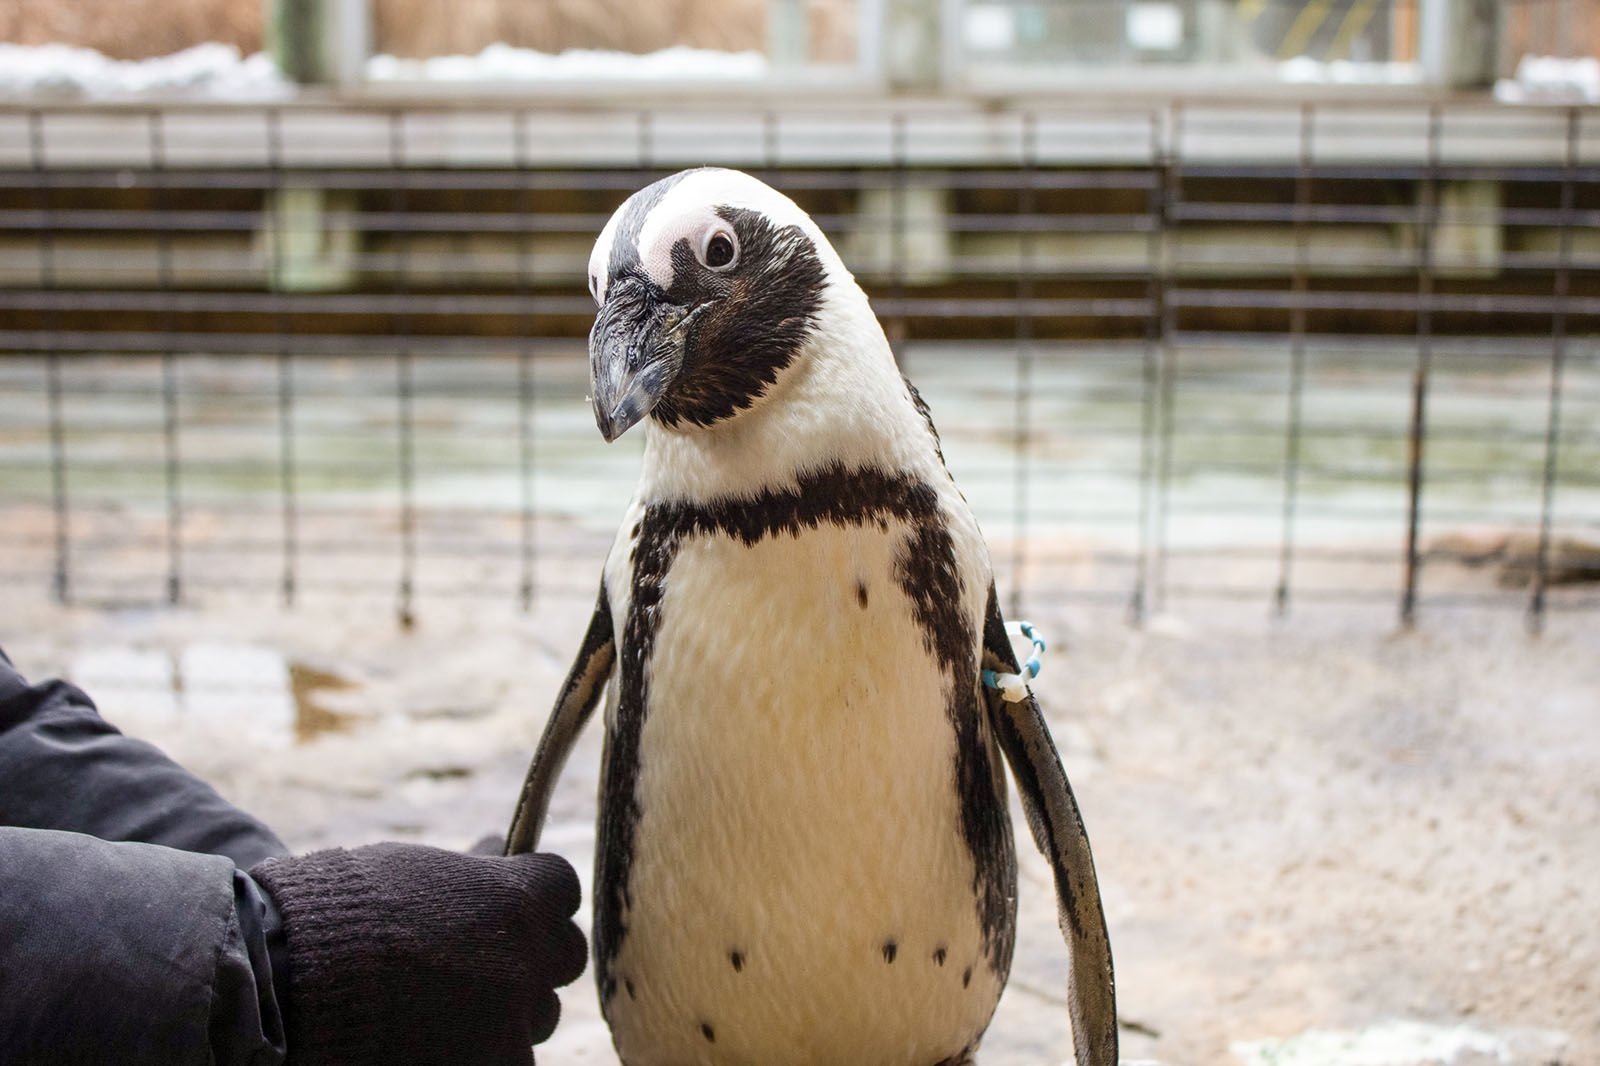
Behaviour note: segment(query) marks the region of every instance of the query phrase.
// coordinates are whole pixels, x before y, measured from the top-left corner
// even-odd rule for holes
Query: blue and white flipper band
[[[1018,632],[1032,643],[1034,653],[1021,665],[1019,673],[997,673],[992,670],[982,670],[982,680],[986,686],[997,690],[1007,702],[1021,702],[1029,697],[1028,683],[1038,676],[1041,666],[1040,657],[1047,646],[1032,624],[1026,622],[1008,623],[1007,628]]]

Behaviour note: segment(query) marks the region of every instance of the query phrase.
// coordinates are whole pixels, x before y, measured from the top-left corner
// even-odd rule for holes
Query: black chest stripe
[[[912,530],[896,551],[894,579],[911,603],[925,645],[951,676],[946,712],[956,732],[955,775],[960,798],[961,830],[974,859],[974,893],[988,964],[1003,979],[1009,967],[1014,935],[1015,859],[1002,781],[982,705],[975,652],[978,636],[962,608],[964,585],[956,564],[953,545],[933,487],[909,476],[873,469],[849,470],[836,465],[802,478],[797,489],[769,490],[753,498],[652,504],[646,509],[633,555],[632,592],[620,649],[620,689],[615,728],[608,732],[601,787],[601,812],[597,852],[595,938],[602,1003],[609,1001],[618,981],[611,969],[626,933],[630,895],[629,874],[640,807],[637,793],[640,735],[649,704],[647,668],[661,624],[664,586],[678,548],[688,536],[722,534],[751,546],[768,537],[829,525],[887,527],[891,521],[905,521]]]

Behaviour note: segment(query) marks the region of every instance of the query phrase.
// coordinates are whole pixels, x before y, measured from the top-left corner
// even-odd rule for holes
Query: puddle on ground
[[[296,743],[305,743],[325,734],[348,731],[359,719],[355,716],[334,712],[318,699],[318,694],[333,691],[345,691],[357,687],[357,683],[335,674],[313,668],[293,661],[288,665],[291,692],[295,708],[294,727]]]

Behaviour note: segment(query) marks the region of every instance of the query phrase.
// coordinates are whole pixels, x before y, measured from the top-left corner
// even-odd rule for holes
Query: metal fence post
[[[907,269],[906,262],[908,178],[906,162],[906,115],[896,110],[891,119],[891,167],[892,181],[890,249],[892,282],[894,297],[895,315],[889,338],[896,365],[904,366],[904,343],[908,330],[905,311],[907,296]]]
[[[166,533],[168,554],[167,603],[177,605],[182,597],[182,537],[183,505],[181,486],[179,387],[175,308],[177,293],[175,274],[172,221],[162,217],[169,205],[164,119],[162,110],[151,110],[148,114],[149,151],[158,229],[157,252],[158,287],[165,300],[161,315],[165,342],[161,354],[165,482],[167,497],[167,516]]]
[[[1502,0],[1419,0],[1418,57],[1426,83],[1440,88],[1471,89],[1491,86],[1498,73],[1502,16]]]
[[[1291,290],[1295,298],[1290,313],[1290,361],[1286,419],[1283,497],[1281,518],[1279,574],[1274,596],[1274,610],[1281,617],[1288,613],[1294,554],[1296,512],[1301,451],[1303,391],[1305,374],[1307,314],[1306,302],[1309,286],[1307,216],[1309,209],[1315,111],[1312,104],[1304,103],[1300,111],[1300,147],[1295,182],[1293,229],[1294,256]]]
[[[1417,250],[1418,262],[1416,330],[1417,355],[1413,377],[1407,448],[1408,494],[1403,587],[1400,609],[1400,623],[1406,629],[1414,628],[1420,563],[1419,548],[1425,443],[1428,378],[1431,369],[1434,247],[1438,217],[1438,193],[1441,113],[1437,104],[1428,111],[1427,162],[1425,176],[1418,189],[1417,229]]]
[[[371,0],[266,0],[262,5],[264,38],[269,52],[285,75],[300,84],[354,85],[362,79],[365,62],[372,48]]]
[[[1576,173],[1578,164],[1580,113],[1576,107],[1567,111],[1565,163],[1560,190],[1557,263],[1553,283],[1554,305],[1551,324],[1552,348],[1537,556],[1527,620],[1528,630],[1535,634],[1542,632],[1544,626],[1552,537],[1554,499],[1558,476],[1561,429],[1563,377],[1566,357]]]
[[[54,553],[53,591],[57,602],[65,606],[71,602],[70,558],[70,504],[68,492],[63,399],[62,360],[53,340],[59,332],[59,313],[53,304],[46,309],[43,322],[46,335],[44,362],[46,379],[48,432],[50,444]],[[39,278],[41,290],[53,296],[57,287],[51,204],[42,112],[33,109],[29,114],[30,158],[34,174],[36,203],[39,214]]]
[[[395,109],[389,113],[389,142],[391,171],[394,177],[391,204],[395,227],[394,284],[395,308],[391,321],[396,344],[396,379],[401,555],[397,610],[399,625],[409,631],[415,624],[414,606],[416,551],[416,517],[414,499],[414,372],[408,316],[410,231],[405,219],[408,205],[404,140],[404,112]]]
[[[1146,244],[1146,296],[1145,335],[1142,355],[1138,503],[1138,542],[1135,560],[1135,577],[1127,614],[1130,625],[1142,626],[1149,608],[1149,582],[1154,533],[1154,506],[1153,491],[1162,350],[1164,342],[1164,284],[1168,218],[1166,208],[1167,185],[1166,176],[1170,160],[1164,133],[1170,138],[1170,125],[1163,125],[1170,112],[1152,111],[1148,114],[1150,133],[1150,179],[1145,203],[1149,229]]]
[[[275,107],[267,112],[267,144],[270,187],[263,206],[270,202],[272,214],[270,221],[271,287],[275,293],[278,348],[276,359],[278,416],[281,531],[281,556],[280,593],[285,607],[292,607],[296,601],[298,550],[298,511],[296,493],[296,457],[294,433],[294,358],[290,346],[291,324],[287,280],[291,273],[285,261],[287,254],[281,116]]]
[[[1020,218],[1018,277],[1018,307],[1015,325],[1016,357],[1016,377],[1013,418],[1013,450],[1014,468],[1010,616],[1016,618],[1024,615],[1022,591],[1026,584],[1025,575],[1029,512],[1028,505],[1034,357],[1034,310],[1036,257],[1037,173],[1037,141],[1036,118],[1031,111],[1021,113],[1021,147],[1022,185],[1019,191],[1019,212]]]
[[[531,339],[525,333],[517,350],[517,435],[518,443],[520,563],[519,602],[524,614],[531,610],[534,601],[536,549],[534,517],[535,497],[534,474],[535,452],[535,430],[533,408],[535,394],[534,367]],[[518,232],[516,267],[518,293],[531,307],[533,294],[532,226],[532,178],[528,156],[527,132],[528,112],[518,111],[512,114],[514,164],[518,178],[518,208],[521,226]]]
[[[945,0],[883,0],[886,30],[880,39],[884,50],[883,69],[889,88],[904,91],[935,91],[940,87],[949,58],[948,49],[952,43],[946,35],[949,28],[943,25],[946,6]]]
[[[1182,193],[1182,165],[1183,105],[1175,102],[1171,107],[1168,150],[1165,159],[1162,202],[1163,225],[1168,231],[1164,241],[1161,268],[1161,333],[1158,389],[1157,393],[1158,435],[1156,483],[1156,504],[1153,521],[1154,544],[1149,595],[1150,610],[1158,612],[1164,609],[1166,589],[1166,568],[1168,552],[1168,523],[1173,461],[1174,412],[1178,353],[1175,339],[1177,331],[1176,306],[1170,290],[1177,285],[1171,228]]]
[[[767,54],[774,66],[784,70],[801,69],[810,59],[809,5],[802,0],[769,0],[767,7]]]

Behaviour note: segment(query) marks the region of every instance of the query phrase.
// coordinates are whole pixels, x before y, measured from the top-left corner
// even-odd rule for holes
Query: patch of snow
[[[1422,69],[1417,63],[1397,62],[1359,62],[1347,60],[1322,61],[1301,55],[1277,64],[1278,77],[1282,82],[1296,84],[1339,84],[1406,85],[1419,83]]]
[[[1572,102],[1600,102],[1600,58],[1592,57],[1569,58],[1526,55],[1520,59],[1514,79],[1501,79],[1495,86],[1495,98],[1503,102],[1557,101]]]
[[[260,53],[244,58],[237,47],[211,41],[165,56],[133,61],[113,60],[94,50],[59,44],[34,45],[0,44],[0,95],[42,95],[62,97],[119,97],[175,93],[206,98],[255,100],[281,98],[292,90],[269,56]]]
[[[1357,1032],[1312,1029],[1289,1038],[1236,1042],[1229,1049],[1247,1066],[1409,1066],[1413,1064],[1450,1064],[1468,1051],[1509,1063],[1512,1051],[1507,1039],[1464,1026],[1446,1026],[1394,1019]]]
[[[166,56],[134,61],[113,60],[95,50],[60,44],[28,45],[0,43],[0,96],[42,96],[76,98],[119,98],[176,94],[201,99],[266,100],[288,98],[295,89],[264,52],[244,57],[236,47],[212,41]],[[541,81],[751,81],[769,74],[768,58],[758,51],[727,52],[678,46],[647,54],[572,49],[556,55],[494,43],[477,54],[408,59],[381,54],[368,58],[364,72],[368,81],[481,83]]]
[[[74,658],[68,672],[70,679],[91,696],[103,716],[114,722],[131,719],[143,725],[175,721],[179,708],[175,691],[173,662],[165,651],[112,645],[81,650]]]
[[[104,717],[135,734],[177,726],[229,737],[248,737],[252,743],[284,748],[293,742],[296,712],[287,662],[279,650],[260,645],[197,640],[183,648],[176,658],[164,650],[114,645],[83,649],[73,659],[68,675],[93,698]]]
[[[1184,13],[1174,4],[1165,0],[1142,0],[1129,6],[1126,11],[1124,32],[1127,40],[1136,48],[1147,51],[1172,51],[1182,43],[1184,31]]]
[[[282,652],[266,646],[240,643],[199,641],[185,647],[179,659],[183,684],[182,703],[186,715],[206,720],[217,729],[249,733],[263,741],[283,748],[292,741],[296,714],[288,666]]]
[[[631,81],[656,80],[751,80],[763,77],[770,71],[766,57],[757,51],[727,52],[678,46],[646,54],[574,49],[555,54],[493,43],[474,56],[454,55],[407,60],[382,53],[369,58],[364,69],[367,80],[377,82],[479,82],[556,80]]]
[[[1016,11],[1009,5],[994,3],[967,4],[963,14],[963,36],[969,48],[982,52],[1002,52],[1014,46],[1016,35]]]

